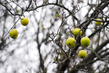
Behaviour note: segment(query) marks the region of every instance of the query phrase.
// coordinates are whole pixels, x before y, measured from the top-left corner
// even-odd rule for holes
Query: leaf
[[[19,10],[16,10],[17,13],[19,13]]]
[[[44,28],[43,26],[43,30],[47,30]]]
[[[38,22],[37,24],[39,25],[41,23]]]
[[[60,15],[54,15],[56,16],[52,16],[55,17],[60,17]]]
[[[25,1],[29,1],[27,0],[23,0],[23,2]]]
[[[62,34],[63,33],[59,32],[59,36],[62,36]]]
[[[43,25],[42,24],[42,29],[45,30],[46,30],[46,27],[45,29]]]
[[[56,58],[54,58],[54,61],[56,61]]]

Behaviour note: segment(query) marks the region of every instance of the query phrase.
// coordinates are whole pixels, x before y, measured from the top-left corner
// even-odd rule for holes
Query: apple
[[[83,39],[82,37],[80,41],[82,46],[84,47],[88,47],[90,44],[90,39],[87,37],[83,37]]]
[[[80,50],[78,54],[79,57],[82,58],[86,58],[87,56],[87,52],[84,50]]]
[[[101,22],[98,22],[102,20],[101,19],[97,18],[96,20],[98,21],[95,21],[96,26],[97,25],[101,25]]]
[[[9,33],[10,37],[14,39],[16,39],[18,36],[18,31],[15,29],[11,29]]]
[[[80,28],[76,28],[72,31],[73,35],[77,36],[79,34],[80,37],[82,34],[82,30]]]
[[[24,26],[28,25],[29,21],[28,18],[24,17],[22,18],[21,19],[21,24]]]
[[[66,45],[71,48],[75,46],[76,42],[76,40],[74,38],[70,37],[66,40]]]

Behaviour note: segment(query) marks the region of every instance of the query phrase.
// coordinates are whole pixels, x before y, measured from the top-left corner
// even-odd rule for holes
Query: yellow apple
[[[79,36],[83,35],[82,34],[82,30],[79,28],[75,28],[72,32],[76,37],[79,33]]]
[[[82,46],[84,47],[88,47],[90,44],[90,39],[88,37],[84,37],[80,39],[82,40],[80,41]]]
[[[24,17],[22,18],[21,19],[21,24],[24,26],[28,25],[29,21],[28,18]]]
[[[98,22],[102,20],[101,19],[97,18],[96,20],[98,21],[95,21],[96,26],[97,25],[101,25],[101,22]]]
[[[18,31],[15,29],[11,29],[9,33],[10,37],[14,39],[16,39],[18,36]]]
[[[76,40],[74,38],[70,37],[66,40],[66,45],[71,48],[75,46],[76,42]]]
[[[87,52],[84,50],[80,50],[78,54],[79,57],[82,58],[86,58],[87,56]]]

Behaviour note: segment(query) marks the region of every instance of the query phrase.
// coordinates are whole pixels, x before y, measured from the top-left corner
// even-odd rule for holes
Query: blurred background
[[[0,0],[0,73],[108,73],[109,71],[109,40],[109,25],[108,27],[109,21],[109,1],[107,0]],[[82,47],[78,41],[75,48],[69,48],[66,44],[66,40],[68,37],[72,37],[76,39],[76,40],[80,40],[80,38],[76,38],[72,33],[72,30],[77,27],[80,27],[83,32],[81,38],[85,36],[89,37],[90,39],[90,45],[86,48]],[[87,58],[83,59],[78,58],[78,51],[82,49],[86,50],[88,54]],[[12,29],[17,29],[17,30],[19,34],[17,39],[12,39],[9,35],[9,31]],[[27,17],[29,20],[29,24],[26,26],[22,26],[20,20],[23,17]],[[95,26],[94,21],[98,18],[102,19],[102,24],[99,26]]]

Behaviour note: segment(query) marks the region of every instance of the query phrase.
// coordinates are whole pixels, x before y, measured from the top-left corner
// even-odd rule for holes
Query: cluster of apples
[[[9,34],[11,38],[16,39],[18,36],[18,31],[15,29],[11,29],[9,33]],[[23,26],[27,26],[29,22],[28,18],[24,17],[22,18],[21,19],[21,23]]]
[[[66,45],[71,48],[75,46],[76,42],[76,40],[74,38],[70,37],[66,40]],[[90,43],[90,39],[87,37],[82,37],[80,41],[81,45],[84,47],[88,47]],[[82,34],[82,30],[79,28],[75,28],[72,32],[75,37],[79,36],[79,38]],[[79,57],[82,58],[86,58],[87,54],[88,53],[84,50],[80,50],[78,54]]]
[[[70,37],[66,40],[66,45],[71,48],[75,46],[76,44],[76,40],[74,38]],[[84,47],[88,47],[90,44],[90,39],[87,37],[82,37],[80,41],[81,45]],[[79,28],[75,28],[72,32],[75,37],[79,36],[79,38],[82,34],[82,30]],[[87,56],[87,52],[85,50],[81,50],[78,52],[78,56],[81,58],[86,58]],[[95,19],[98,21],[95,21],[96,26],[97,25],[101,25],[101,21],[100,23],[101,19]]]

